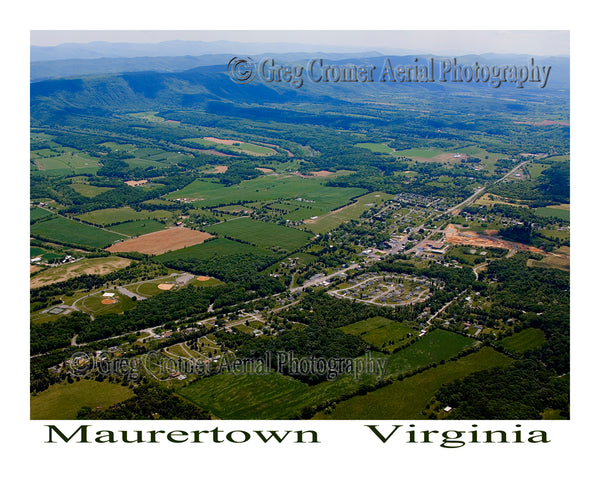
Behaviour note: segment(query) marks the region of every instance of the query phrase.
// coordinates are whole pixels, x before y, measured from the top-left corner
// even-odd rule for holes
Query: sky
[[[42,46],[52,46],[64,43],[86,43],[97,41],[143,43],[155,43],[172,40],[203,41],[222,41],[284,43],[297,43],[312,45],[336,47],[341,51],[355,51],[376,50],[382,53],[393,53],[398,50],[419,53],[446,54],[489,53],[519,53],[535,55],[569,55],[570,42],[568,30],[415,30],[411,31],[371,30],[178,30],[32,30],[30,36],[31,45]]]

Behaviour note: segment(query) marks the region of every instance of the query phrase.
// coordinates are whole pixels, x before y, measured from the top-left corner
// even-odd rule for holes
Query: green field
[[[295,175],[264,175],[251,180],[244,181],[238,184],[227,187],[219,183],[202,180],[196,180],[182,189],[169,194],[165,197],[169,199],[185,198],[192,201],[199,207],[236,204],[241,202],[268,201],[283,199],[299,199],[309,207],[317,208],[323,211],[329,211],[347,204],[353,198],[365,193],[365,189],[355,188],[328,187],[324,185],[328,180],[324,177],[315,177],[305,178]]]
[[[110,230],[129,236],[138,236],[158,231],[167,227],[163,224],[155,220],[136,220],[111,226]]]
[[[354,145],[355,147],[364,148],[376,153],[380,153],[389,154],[394,153],[394,150],[384,143],[372,143],[367,142],[363,143],[358,143]]]
[[[472,373],[479,371],[510,364],[513,360],[489,347],[483,347],[478,351],[457,360],[427,370],[421,373],[393,383],[376,391],[354,397],[339,403],[331,413],[320,412],[313,418],[318,419],[391,419],[398,420],[427,419],[423,412],[428,404],[442,385],[462,378]]]
[[[159,219],[170,219],[173,214],[166,210],[145,211],[145,210],[137,211],[130,207],[122,207],[120,208],[109,208],[87,212],[78,216],[80,219],[90,223],[103,226],[110,225],[138,220]]]
[[[265,156],[272,155],[277,153],[274,149],[250,143],[240,141],[230,145],[220,143],[202,138],[187,138],[186,141],[207,147],[213,147],[223,151],[226,151],[232,153],[239,153],[258,156]]]
[[[343,395],[356,392],[361,383],[374,383],[374,378],[364,378],[359,382],[351,376],[342,376],[333,381],[325,381],[313,386],[309,386],[293,378],[275,373],[264,375],[243,375],[223,374],[201,379],[188,385],[178,392],[186,398],[209,410],[218,417],[226,419],[272,419],[289,418],[306,406],[315,406]],[[454,356],[467,347],[477,342],[473,340],[447,331],[436,330],[405,349],[391,356],[386,375],[394,375],[423,367],[434,361],[446,360]],[[383,358],[382,354],[374,353],[372,358]],[[355,331],[361,331],[364,327],[355,325]],[[372,325],[378,324],[376,319]]]
[[[356,202],[341,209],[332,211],[321,216],[315,220],[311,220],[307,225],[312,232],[322,234],[332,230],[343,223],[352,219],[358,219],[360,215],[374,205],[380,206],[384,201],[393,198],[393,195],[379,192],[372,192],[356,199]]]
[[[206,231],[221,236],[226,236],[245,241],[257,246],[269,248],[278,247],[288,251],[292,251],[304,245],[311,239],[311,235],[303,231],[271,223],[253,220],[248,218],[238,218],[222,223],[213,225],[205,228]]]
[[[421,158],[432,158],[440,154],[445,153],[445,151],[437,148],[413,148],[411,149],[403,150],[396,153],[410,158],[414,157]]]
[[[155,260],[163,263],[172,260],[185,260],[189,259],[208,260],[217,257],[222,257],[224,262],[228,256],[243,254],[249,254],[268,257],[272,257],[273,254],[269,251],[260,248],[223,238],[215,238],[217,239],[200,244],[159,255],[155,257]]]
[[[112,187],[100,187],[87,184],[83,183],[73,183],[70,187],[78,193],[84,196],[89,198],[94,197],[104,192],[112,189]]]
[[[53,215],[53,213],[46,210],[38,207],[33,207],[35,208],[30,209],[30,220],[34,221],[43,218],[48,217]]]
[[[109,383],[108,381],[100,382],[94,380],[82,379],[71,384],[65,383],[51,385],[47,390],[30,397],[30,419],[35,420],[76,420],[77,412],[83,407],[89,407],[93,409],[100,407],[104,409],[114,404],[127,400],[133,396],[132,390],[119,384]]]
[[[398,322],[393,321],[383,317],[375,317],[358,322],[339,328],[345,333],[359,336],[368,343],[379,349],[391,351],[399,345],[408,340],[407,334],[411,333],[414,337],[418,332]]]
[[[290,418],[301,411],[303,407],[317,405],[329,399],[353,392],[358,388],[359,383],[349,376],[340,377],[335,381],[326,381],[314,386],[310,386],[290,377],[275,373],[271,373],[264,375],[245,375],[223,374],[205,378],[196,381],[178,391],[180,395],[198,405],[209,410],[218,417],[224,419],[281,419]]]
[[[101,303],[106,297],[102,297],[102,293],[98,293],[84,298],[76,303],[76,305],[80,310],[95,316],[98,315],[104,315],[114,313],[122,313],[135,307],[135,301],[126,295],[116,294],[112,297],[118,301],[116,303],[107,305]],[[97,319],[96,321],[101,321],[101,319]]]
[[[35,150],[31,152],[30,157],[38,171],[54,175],[65,175],[91,173],[95,173],[98,169],[98,161],[89,155],[79,152],[75,149],[58,146],[52,150],[48,149]]]
[[[391,355],[388,367],[388,374],[403,374],[408,373],[418,368],[453,357],[465,349],[479,343],[475,340],[452,332],[437,329],[419,338],[415,343]]]
[[[570,220],[570,211],[567,209],[548,207],[542,207],[540,208],[536,208],[535,211],[536,215],[543,217],[556,217],[563,220]]]
[[[508,337],[503,338],[500,342],[507,350],[520,353],[530,350],[538,348],[545,342],[545,336],[542,330],[535,328],[528,328]]]
[[[125,239],[123,235],[109,232],[72,220],[63,217],[55,216],[52,219],[38,222],[31,226],[30,230],[32,235],[47,240],[74,246],[86,248],[103,248],[110,245],[115,241]]]

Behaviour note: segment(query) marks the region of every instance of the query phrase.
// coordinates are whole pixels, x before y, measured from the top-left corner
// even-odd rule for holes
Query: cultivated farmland
[[[484,347],[480,350],[456,361],[446,363],[400,381],[395,381],[387,386],[363,396],[357,396],[338,404],[330,414],[320,413],[316,415],[314,419],[424,419],[423,411],[438,389],[444,384],[463,378],[471,373],[496,367],[509,365],[512,361],[510,358],[488,347]]]
[[[125,238],[125,236],[115,233],[110,232],[59,216],[54,216],[52,219],[40,221],[31,226],[31,234],[42,239],[73,246],[87,248],[103,248],[117,240]]]
[[[180,227],[176,227],[165,230],[159,231],[123,241],[113,245],[106,249],[112,253],[125,252],[136,252],[153,255],[158,255],[167,252],[180,249],[194,245],[199,244],[212,237],[210,234],[198,231]]]
[[[311,238],[310,234],[299,230],[265,222],[258,221],[247,218],[239,218],[205,228],[210,232],[218,235],[231,237],[238,240],[242,240],[253,245],[269,248],[273,248],[278,247],[287,251],[292,251],[306,244]]]

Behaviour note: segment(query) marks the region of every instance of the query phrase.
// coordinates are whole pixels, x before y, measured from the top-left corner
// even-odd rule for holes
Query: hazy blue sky
[[[154,43],[171,40],[232,41],[282,43],[299,43],[309,45],[323,45],[339,47],[340,51],[378,50],[383,53],[401,50],[438,54],[455,54],[492,52],[499,53],[520,53],[536,55],[569,55],[569,32],[541,30],[535,31],[500,31],[486,30],[428,31],[424,30],[416,31],[343,31],[339,30],[301,31],[176,31],[158,30],[152,31],[134,30],[122,30],[104,31],[100,30],[38,31],[33,30],[30,37],[32,45],[48,46],[71,42],[84,43],[95,41]]]

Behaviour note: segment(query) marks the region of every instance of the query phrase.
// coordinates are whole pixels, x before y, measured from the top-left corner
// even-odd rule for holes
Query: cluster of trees
[[[559,410],[562,417],[569,418],[569,376],[558,377],[535,360],[521,360],[512,365],[474,373],[462,379],[441,387],[436,396],[441,405],[448,405],[453,407],[448,419],[487,419],[494,420],[541,419],[544,411],[548,409]]]
[[[33,355],[64,347],[69,346],[73,337],[83,331],[90,325],[91,321],[90,317],[86,314],[76,311],[68,315],[59,317],[56,321],[30,325],[30,354]]]
[[[96,410],[89,407],[84,407],[77,413],[77,419],[96,420],[153,420],[157,419],[180,420],[209,420],[211,417],[210,413],[176,395],[172,392],[154,383],[145,383],[134,388],[134,397],[112,406],[104,410]]]
[[[527,257],[521,253],[510,258],[492,262],[484,274],[485,280],[495,280],[493,285],[489,285],[481,292],[489,297],[492,302],[491,308],[487,315],[492,318],[507,319],[514,318],[522,328],[532,327],[541,329],[545,333],[546,340],[541,349],[530,354],[531,357],[539,359],[549,368],[560,374],[569,372],[570,290],[569,273],[558,270],[526,267]]]

